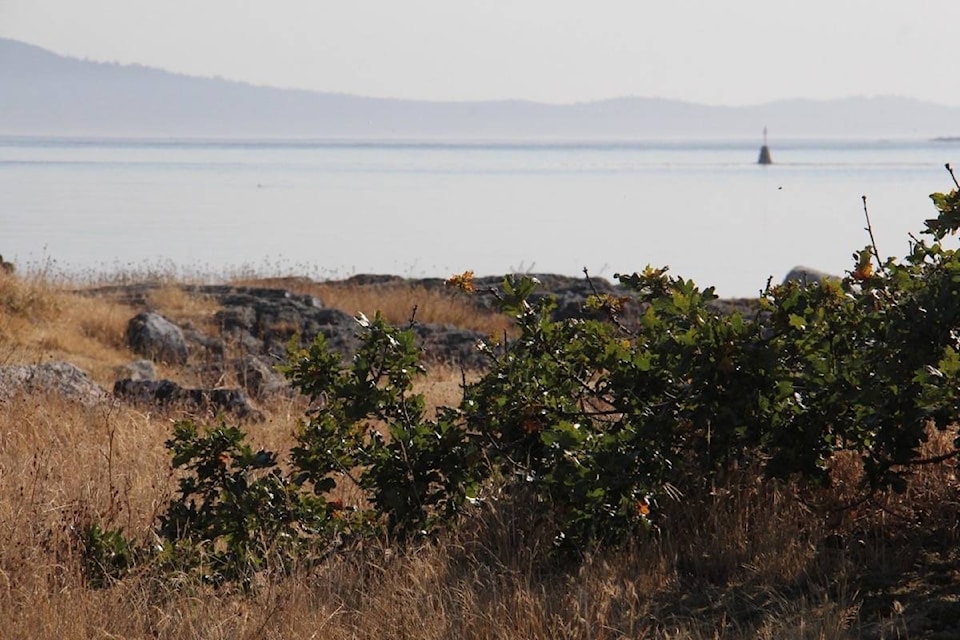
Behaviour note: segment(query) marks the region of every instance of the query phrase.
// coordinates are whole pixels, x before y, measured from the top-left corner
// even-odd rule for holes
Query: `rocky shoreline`
[[[262,415],[255,405],[258,400],[290,393],[290,387],[275,367],[286,360],[289,343],[297,335],[303,345],[311,343],[317,335],[324,335],[330,347],[348,359],[359,345],[357,321],[349,314],[326,305],[318,297],[291,292],[281,281],[270,281],[270,286],[178,285],[184,293],[212,300],[218,308],[214,315],[215,335],[198,329],[188,322],[180,326],[151,309],[149,295],[164,285],[153,283],[109,286],[79,291],[83,295],[121,302],[133,311],[126,330],[126,346],[139,358],[120,368],[110,393],[94,383],[82,370],[66,362],[0,367],[0,403],[10,399],[15,393],[46,391],[91,404],[110,398],[140,405],[176,406],[215,413],[225,412],[239,418],[259,419]],[[411,327],[416,333],[428,362],[443,363],[472,370],[482,370],[488,364],[475,345],[487,335],[457,326],[414,322]],[[583,317],[586,298],[595,293],[624,294],[620,286],[599,278],[586,279],[546,274],[530,274],[541,282],[534,299],[549,295],[556,299],[555,320]],[[447,287],[442,279],[407,279],[386,275],[357,275],[333,285],[384,290],[393,287],[421,288],[427,291]],[[166,379],[157,379],[155,363],[187,368],[188,378],[203,381],[199,387],[186,387]],[[749,313],[757,308],[757,300],[716,300],[715,307],[724,313],[736,310]],[[480,312],[494,307],[493,296],[477,295],[470,298]],[[478,291],[498,286],[502,277],[475,278]],[[627,324],[638,315],[640,306],[627,304],[622,311]],[[238,386],[226,387],[217,382],[229,379],[238,381]]]

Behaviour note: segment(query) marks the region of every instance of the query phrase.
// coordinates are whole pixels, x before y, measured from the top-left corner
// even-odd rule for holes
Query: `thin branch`
[[[410,316],[408,322],[408,329],[413,329],[416,324],[416,316],[418,309],[418,305],[414,304],[412,308]]]
[[[915,516],[913,517],[899,513],[890,507],[880,504],[874,496],[870,501],[871,504],[882,512],[900,520],[912,524],[919,524],[921,519]]]
[[[610,321],[627,336],[634,336],[635,334],[623,324],[619,315],[613,307],[609,305],[605,305],[605,310]],[[585,265],[582,270],[593,295],[599,297],[600,295],[593,282]]]
[[[895,466],[904,467],[928,465],[941,463],[956,457],[960,456],[960,448],[940,455],[925,458],[919,458],[901,462],[894,462],[875,456],[885,464],[891,467]]]
[[[354,477],[354,476],[350,470],[338,460],[333,460],[334,465],[337,467],[339,472],[353,483],[357,488],[364,489],[363,485],[358,478]]]
[[[876,258],[879,269],[887,273],[884,267],[878,250],[873,231],[872,224],[870,220],[867,204],[867,195],[862,195],[863,208],[867,225],[865,229],[868,233],[875,258]]]
[[[948,172],[953,180],[957,188],[960,189],[960,183],[955,175],[950,163],[945,163],[945,167]]]

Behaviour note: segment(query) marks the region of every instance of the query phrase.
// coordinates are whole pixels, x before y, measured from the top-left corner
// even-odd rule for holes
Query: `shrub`
[[[596,545],[616,545],[653,526],[670,526],[659,519],[658,501],[708,489],[714,474],[748,462],[772,477],[829,483],[829,460],[841,451],[861,458],[864,492],[905,489],[910,467],[956,457],[960,443],[938,457],[924,460],[919,452],[931,429],[943,431],[956,422],[960,400],[960,258],[942,242],[960,228],[960,196],[956,191],[932,196],[940,215],[926,222],[923,241],[914,237],[905,261],[881,260],[872,245],[855,254],[855,268],[839,283],[767,285],[758,312],[750,317],[713,310],[714,291],[654,268],[616,278],[642,311],[629,328],[619,315],[624,299],[608,295],[593,295],[583,318],[556,321],[550,296],[531,302],[536,280],[510,277],[490,293],[516,323],[518,335],[504,343],[477,346],[489,356],[489,370],[475,383],[464,385],[461,405],[441,408],[428,419],[423,397],[413,391],[415,378],[423,373],[415,332],[390,326],[379,314],[372,320],[357,316],[363,344],[349,364],[328,349],[322,336],[307,349],[292,354],[286,375],[311,402],[284,473],[274,452],[251,450],[239,429],[223,426],[201,432],[193,423],[179,423],[169,444],[175,467],[184,470],[179,493],[161,519],[159,532],[177,551],[209,560],[218,579],[232,579],[263,567],[266,557],[279,557],[281,566],[350,540],[383,533],[401,543],[454,525],[467,510],[488,500],[514,501],[533,512],[530,535],[547,533],[560,552],[579,554]],[[354,505],[328,498],[346,484],[360,490]],[[449,281],[467,293],[476,293],[469,271]],[[117,540],[100,535],[103,545],[124,550]]]
[[[166,443],[173,455],[173,467],[187,471],[179,480],[179,494],[160,517],[159,534],[175,546],[174,562],[180,566],[201,567],[205,577],[215,582],[248,577],[264,566],[268,558],[276,558],[282,570],[291,561],[315,550],[315,543],[323,544],[328,540],[331,527],[327,503],[303,491],[277,468],[276,454],[262,449],[255,451],[244,442],[246,436],[237,428],[222,425],[201,431],[191,420],[175,424],[173,437]]]

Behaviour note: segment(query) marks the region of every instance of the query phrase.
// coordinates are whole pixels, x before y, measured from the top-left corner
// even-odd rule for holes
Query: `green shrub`
[[[922,459],[921,449],[932,429],[944,430],[956,424],[960,400],[960,256],[942,243],[960,228],[960,194],[932,195],[939,213],[913,241],[905,261],[880,260],[873,245],[854,254],[855,268],[839,283],[767,285],[756,314],[723,313],[710,306],[716,294],[658,268],[616,277],[641,311],[631,327],[620,316],[625,297],[594,295],[582,319],[556,321],[550,296],[533,301],[535,280],[509,277],[493,292],[501,310],[515,320],[520,335],[504,344],[478,345],[489,357],[489,370],[476,383],[464,385],[461,406],[441,408],[428,419],[423,396],[413,392],[415,378],[423,373],[415,332],[358,316],[363,345],[349,364],[328,349],[322,336],[307,349],[292,354],[286,373],[294,386],[311,400],[284,473],[274,452],[251,450],[239,428],[223,426],[202,431],[190,422],[178,424],[168,444],[181,477],[179,493],[161,518],[159,532],[183,564],[207,567],[218,580],[241,578],[277,557],[281,566],[328,551],[350,539],[383,534],[400,543],[452,526],[469,509],[490,500],[514,500],[537,515],[529,521],[552,538],[558,550],[579,554],[596,545],[616,545],[653,526],[670,526],[659,520],[658,502],[708,488],[714,473],[740,464],[754,464],[773,477],[829,483],[829,461],[841,450],[863,460],[863,491],[904,490],[910,466],[956,457],[957,448],[935,459]],[[356,505],[328,499],[346,483],[358,489]],[[122,565],[125,547],[100,531],[96,548],[116,548]],[[477,293],[469,271],[449,281],[467,293]]]
[[[263,450],[255,451],[244,442],[245,434],[236,427],[221,426],[201,431],[193,422],[183,421],[175,424],[173,437],[166,443],[173,455],[173,467],[187,471],[179,480],[179,494],[160,517],[159,534],[173,545],[172,562],[178,566],[199,567],[207,578],[215,582],[245,578],[264,567],[269,558],[277,560],[274,568],[286,568],[290,561],[315,552],[315,546],[327,544],[333,528],[326,502],[300,490],[299,486],[277,468],[276,453]]]
[[[388,534],[400,540],[432,530],[437,523],[451,521],[462,510],[465,500],[476,495],[483,470],[478,463],[482,445],[463,428],[460,411],[442,407],[436,419],[426,420],[424,398],[412,392],[415,377],[424,373],[420,363],[421,352],[413,332],[389,326],[378,313],[373,322],[359,316],[364,341],[349,367],[342,367],[340,356],[328,351],[322,334],[309,349],[294,356],[287,372],[291,382],[314,402],[298,434],[298,446],[291,451],[293,464],[321,496],[345,481],[360,487],[372,506],[362,519],[365,523],[382,519]]]

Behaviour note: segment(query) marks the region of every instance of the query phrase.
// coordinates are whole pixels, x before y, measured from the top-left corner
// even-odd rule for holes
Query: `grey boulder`
[[[823,280],[834,281],[840,281],[838,276],[812,268],[801,266],[796,266],[787,275],[782,282],[785,284],[796,281],[805,286],[815,284],[820,284]]]
[[[8,400],[18,394],[55,394],[86,405],[91,406],[107,399],[107,393],[83,371],[74,365],[66,362],[50,362],[37,365],[13,365],[0,367],[0,400]]]
[[[187,343],[182,330],[176,325],[158,313],[146,311],[140,313],[130,320],[127,327],[126,337],[128,346],[136,353],[157,362],[182,365],[187,362],[189,351]]]

